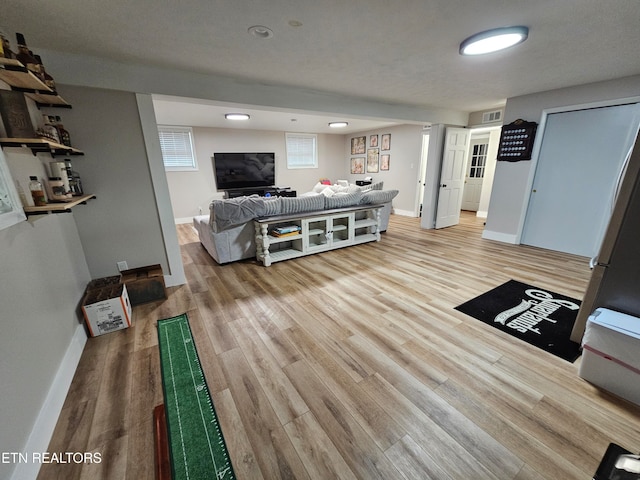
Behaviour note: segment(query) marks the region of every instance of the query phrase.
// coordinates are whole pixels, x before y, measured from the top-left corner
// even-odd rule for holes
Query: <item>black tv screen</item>
[[[275,183],[275,155],[272,151],[271,153],[214,153],[214,171],[217,190],[228,190],[261,187],[272,187]]]

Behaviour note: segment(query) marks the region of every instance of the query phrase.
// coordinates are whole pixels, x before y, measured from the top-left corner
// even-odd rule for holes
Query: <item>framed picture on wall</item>
[[[366,136],[361,136],[359,137],[355,137],[351,139],[351,153],[352,155],[363,154],[365,153],[366,145]]]
[[[390,146],[391,134],[383,134],[381,140],[381,149],[382,151],[386,151],[390,150]]]
[[[373,149],[367,149],[367,164],[366,169],[367,173],[377,173],[379,170],[379,151],[378,147]]]
[[[365,168],[364,166],[365,162],[365,158],[363,157],[353,157],[355,158],[351,158],[351,174],[361,174],[365,173]]]
[[[26,216],[23,209],[7,165],[4,153],[0,149],[0,229],[7,228],[22,221],[26,220]]]
[[[375,135],[370,135],[370,147],[378,147],[378,136],[377,134]]]
[[[382,154],[380,158],[380,170],[383,171],[387,171],[389,170],[390,160],[390,154]]]

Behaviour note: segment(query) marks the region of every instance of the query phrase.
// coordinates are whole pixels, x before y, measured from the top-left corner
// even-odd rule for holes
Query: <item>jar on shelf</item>
[[[36,176],[30,176],[29,190],[30,190],[35,206],[45,206],[47,203],[45,194],[43,186]]]

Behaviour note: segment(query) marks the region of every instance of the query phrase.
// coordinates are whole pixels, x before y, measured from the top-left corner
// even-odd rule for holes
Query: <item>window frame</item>
[[[318,135],[309,133],[285,132],[285,143],[286,161],[287,169],[311,169],[318,168]],[[296,137],[307,140],[313,139],[313,156],[311,165],[306,165],[302,163],[295,162],[291,162],[290,155],[290,147],[289,142],[290,138],[294,138]]]
[[[165,125],[158,125],[158,133],[161,149],[162,158],[165,171],[170,171],[174,172],[181,171],[199,171],[195,149],[193,131],[192,127]],[[188,133],[189,145],[191,161],[188,165],[186,161],[182,164],[172,165],[167,165],[165,157],[165,153],[162,147],[163,143],[162,134],[164,132],[176,134],[179,133],[181,134]]]

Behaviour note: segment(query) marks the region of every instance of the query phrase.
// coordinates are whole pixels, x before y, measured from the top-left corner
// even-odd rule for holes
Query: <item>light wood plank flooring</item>
[[[134,327],[88,341],[50,445],[50,452],[101,452],[103,463],[90,465],[44,465],[39,479],[154,479],[152,410],[162,399],[155,321],[187,311],[238,479],[312,478],[317,479],[589,479],[610,441],[640,451],[640,408],[597,389],[576,376],[580,359],[573,365],[536,349],[454,310],[455,306],[512,278],[581,299],[590,273],[585,258],[481,239],[482,221],[467,213],[459,226],[437,231],[420,230],[418,219],[394,216],[380,242],[324,253],[262,267],[252,260],[218,266],[201,246],[190,224],[178,227],[188,285],[171,288],[168,300],[134,308]]]

